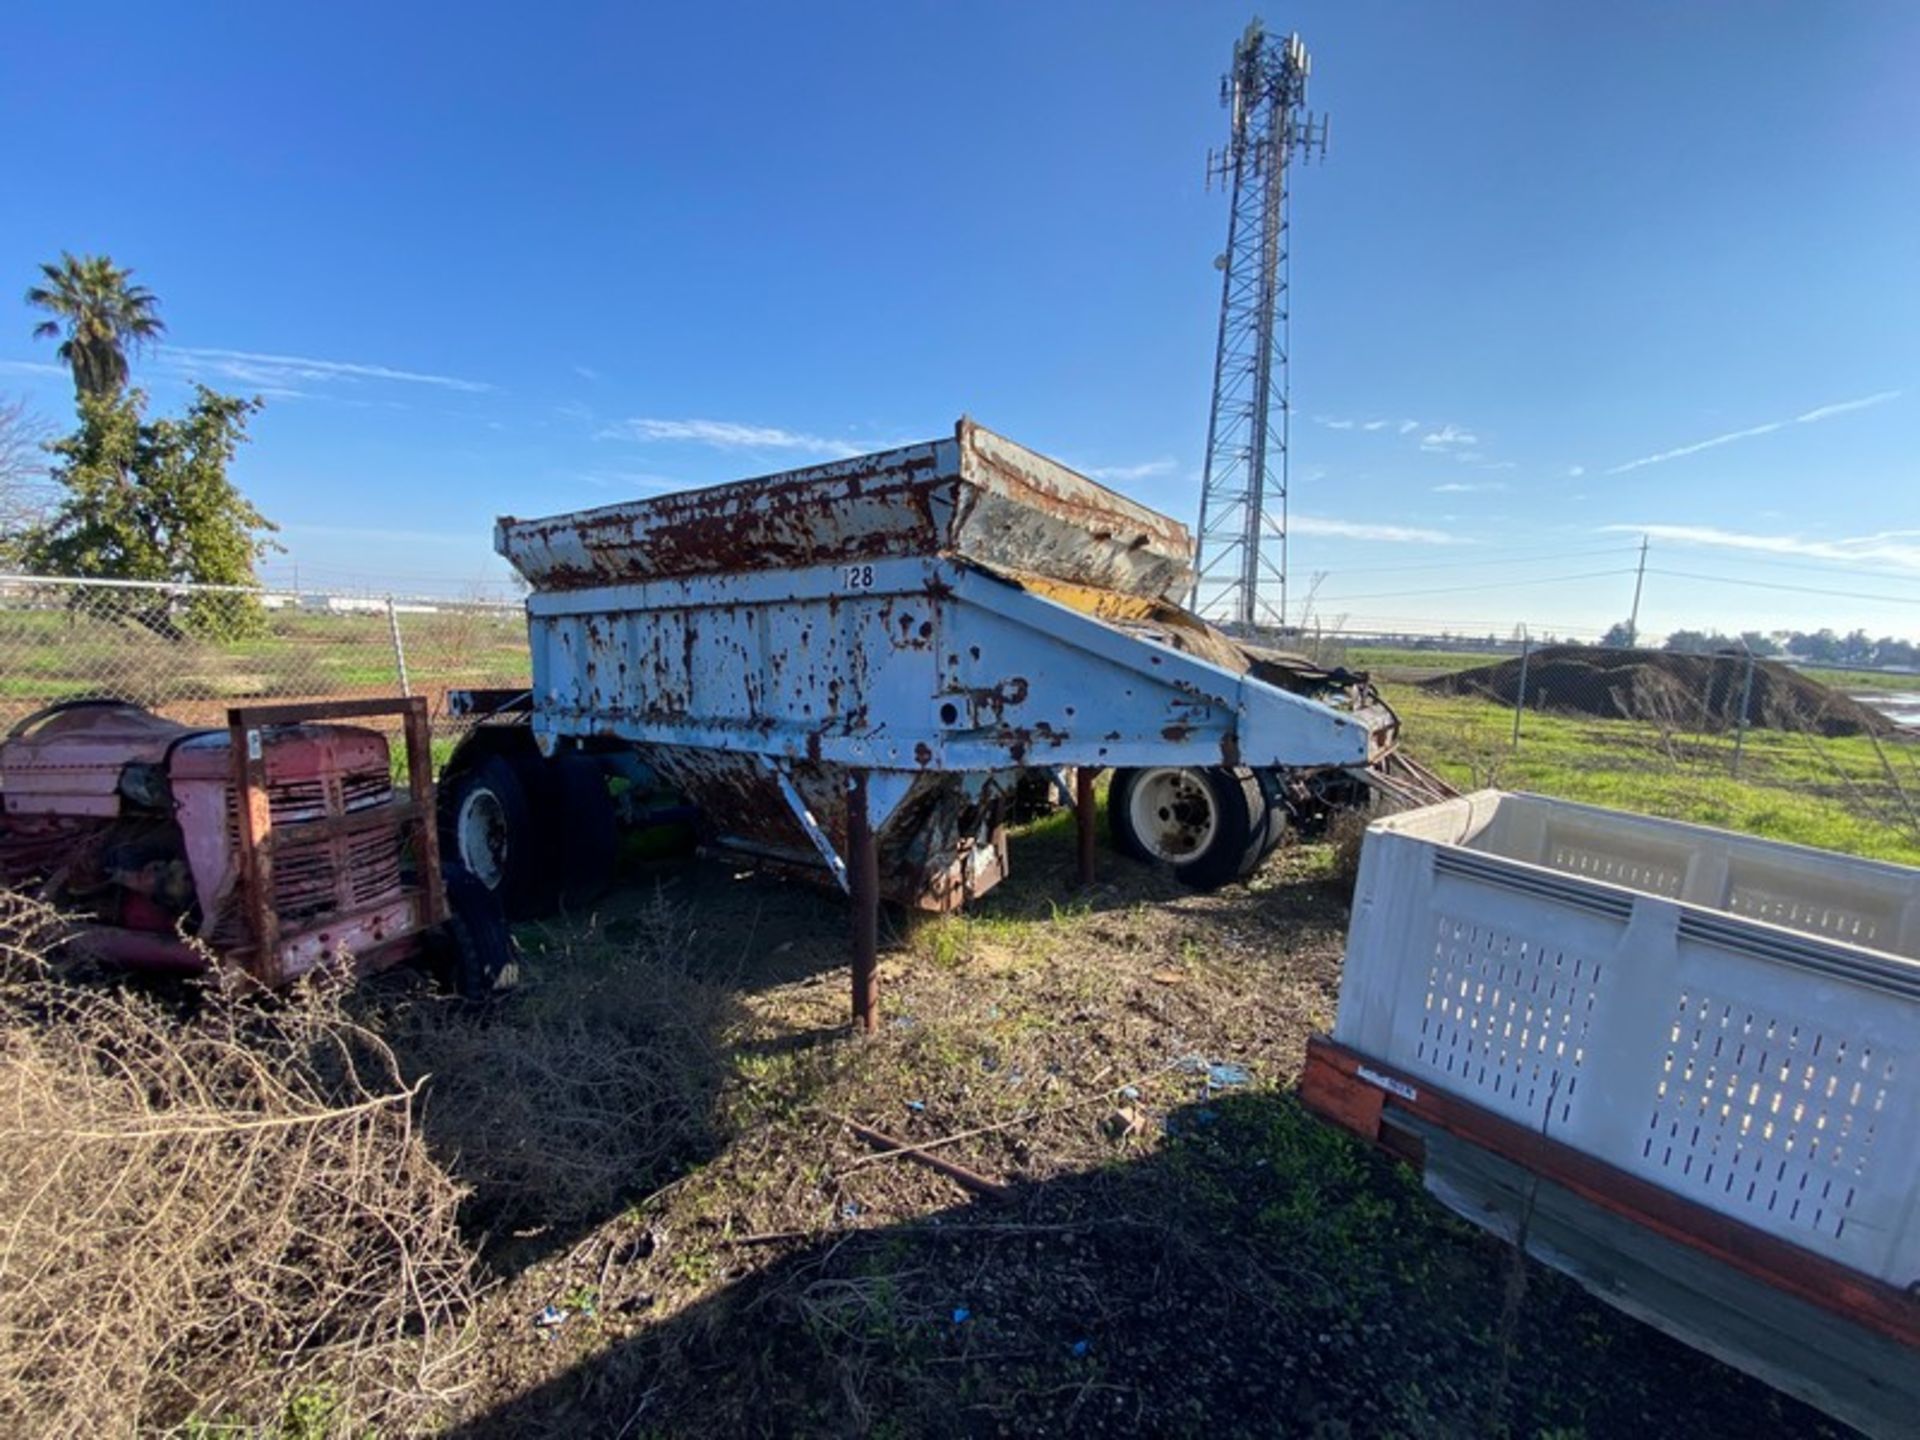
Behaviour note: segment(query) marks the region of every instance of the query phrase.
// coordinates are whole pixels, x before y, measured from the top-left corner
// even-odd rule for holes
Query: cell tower
[[[1328,122],[1305,109],[1310,59],[1297,33],[1277,43],[1255,18],[1235,46],[1231,71],[1222,80],[1221,99],[1231,116],[1227,148],[1208,154],[1208,181],[1219,179],[1231,195],[1226,252],[1216,261],[1224,276],[1191,607],[1210,620],[1246,627],[1286,625],[1289,386],[1288,171],[1296,151],[1304,161],[1325,154]]]

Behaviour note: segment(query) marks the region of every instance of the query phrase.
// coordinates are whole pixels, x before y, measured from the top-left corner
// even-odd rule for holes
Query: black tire
[[[478,1003],[516,985],[519,977],[518,953],[497,897],[471,873],[451,862],[442,867],[449,914],[429,945],[438,979],[462,998]]]
[[[1134,858],[1168,865],[1180,882],[1199,890],[1212,890],[1250,874],[1270,848],[1271,822],[1265,796],[1255,772],[1242,768],[1151,767],[1117,772],[1109,792],[1109,827],[1117,850]],[[1143,786],[1168,792],[1168,801],[1154,812],[1168,830],[1150,832],[1140,812],[1151,801]]]
[[[1293,818],[1285,801],[1284,788],[1277,775],[1270,773],[1259,777],[1263,805],[1265,809],[1266,834],[1260,850],[1260,860],[1263,861],[1279,847],[1293,825]]]
[[[1132,789],[1141,773],[1140,769],[1120,768],[1113,772],[1108,789],[1107,816],[1110,842],[1115,850],[1128,858],[1144,863],[1152,864],[1155,858],[1141,841],[1127,817]]]
[[[612,885],[619,849],[618,820],[605,769],[593,756],[573,751],[546,762],[545,819],[548,838],[547,853],[555,857],[559,901],[570,909],[589,905],[601,898]]]
[[[437,810],[442,858],[470,874],[495,897],[509,919],[531,918],[550,908],[552,899],[551,854],[519,767],[503,754],[488,755],[457,771],[441,788]]]

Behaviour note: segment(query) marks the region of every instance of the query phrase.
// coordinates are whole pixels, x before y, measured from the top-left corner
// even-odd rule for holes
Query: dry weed
[[[719,1047],[731,999],[726,975],[704,962],[704,946],[687,910],[656,897],[609,924],[590,919],[572,929],[548,929],[512,1002],[487,1013],[432,999],[414,1000],[380,1020],[410,1074],[428,1076],[423,1122],[437,1154],[447,1157],[474,1192],[464,1217],[468,1229],[498,1237],[519,1229],[573,1226],[603,1219],[649,1188],[681,1159],[708,1147],[715,1096],[726,1065]]]
[[[36,906],[12,898],[0,903],[0,1259],[0,1428],[10,1434],[128,1436],[188,1426],[285,1428],[296,1411],[303,1436],[418,1429],[453,1398],[474,1286],[473,1260],[454,1223],[461,1190],[432,1160],[415,1126],[415,1095],[384,1041],[343,1014],[339,984],[317,984],[265,1003],[215,993],[186,1015],[137,990],[72,983],[36,963],[55,922]]]

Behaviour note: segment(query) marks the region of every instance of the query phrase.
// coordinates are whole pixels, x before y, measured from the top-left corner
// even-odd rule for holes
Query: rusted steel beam
[[[1005,1201],[1013,1193],[1009,1186],[981,1175],[970,1169],[870,1127],[851,1120],[844,1120],[848,1127],[859,1138],[878,1149],[890,1151],[901,1157],[913,1160],[947,1177],[971,1192],[986,1198]]]
[[[878,1007],[877,951],[879,892],[878,856],[868,809],[868,773],[864,770],[853,770],[847,782],[847,866],[852,915],[852,1008],[854,1029],[869,1034],[876,1028]]]
[[[426,703],[423,697],[411,697],[405,705],[405,741],[408,764],[409,804],[415,813],[407,817],[412,822],[414,854],[426,903],[422,919],[426,928],[440,924],[447,917],[447,905],[440,865],[434,798],[434,783],[430,727]]]
[[[404,715],[417,705],[424,715],[425,697],[390,697],[377,699],[279,703],[229,708],[229,724],[242,724],[253,727],[360,718],[384,715]]]
[[[306,819],[280,827],[261,838],[261,848],[298,846],[414,825],[422,818],[433,815],[431,803],[408,799],[374,807],[311,819]]]
[[[1094,791],[1096,773],[1091,767],[1081,766],[1075,770],[1075,809],[1078,851],[1078,880],[1082,887],[1092,886],[1096,878],[1095,798]]]
[[[237,861],[243,889],[243,905],[251,946],[247,964],[255,979],[268,986],[278,983],[280,967],[278,914],[274,906],[271,845],[272,825],[264,737],[245,709],[229,710],[229,749],[236,819]]]

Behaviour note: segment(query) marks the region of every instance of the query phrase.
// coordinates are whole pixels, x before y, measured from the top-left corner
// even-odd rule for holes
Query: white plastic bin
[[[1537,797],[1485,791],[1380,821],[1366,836],[1334,1039],[1345,1046],[1703,1205],[1899,1288],[1920,1281],[1920,1082],[1920,870]]]

